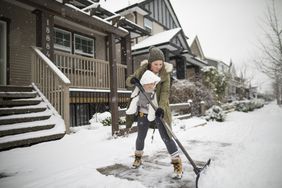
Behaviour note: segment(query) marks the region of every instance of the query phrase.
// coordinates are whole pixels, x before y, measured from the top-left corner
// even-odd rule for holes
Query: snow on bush
[[[195,114],[196,116],[200,115],[201,106],[201,102],[204,101],[205,105],[209,108],[210,107],[214,104],[214,100],[212,95],[209,91],[202,83],[198,82],[191,82],[187,80],[174,80],[171,87],[170,103],[174,104],[175,103],[187,103],[187,102],[191,103],[190,108],[188,109],[182,110],[183,114],[187,113],[191,113],[194,117]]]
[[[264,106],[264,100],[262,99],[253,99],[251,100],[235,101],[234,102],[235,106],[237,111],[248,112],[248,111],[252,111],[257,108],[260,108]]]
[[[213,106],[209,109],[207,110],[205,114],[205,118],[207,121],[211,120],[215,120],[221,122],[223,122],[225,120],[226,116],[226,115],[222,108],[216,105]]]
[[[203,73],[203,84],[212,92],[214,96],[218,101],[222,101],[225,97],[225,93],[227,86],[227,80],[228,80],[227,76],[223,73],[218,71],[215,67],[211,66],[208,66],[201,69],[201,70]]]
[[[89,121],[92,126],[99,126],[99,124],[102,124],[104,126],[111,126],[112,123],[111,122],[112,118],[111,120],[111,113],[109,112],[104,112],[102,113],[95,113]],[[123,118],[119,118],[119,125],[125,124],[125,119]]]

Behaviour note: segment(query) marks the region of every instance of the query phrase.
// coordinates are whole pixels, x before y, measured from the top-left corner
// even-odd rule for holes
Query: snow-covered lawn
[[[173,130],[194,160],[199,161],[206,161],[211,158],[212,162],[200,179],[199,186],[201,188],[282,188],[282,182],[282,135],[282,109],[273,103],[249,113],[233,112],[228,114],[225,123],[209,122],[204,126],[193,126],[204,121],[195,118],[188,120],[174,120]],[[0,187],[6,188],[15,187],[27,188],[58,187],[113,187],[117,188],[132,187],[145,187],[150,184],[151,179],[144,179],[144,181],[131,181],[111,176],[102,175],[95,169],[117,163],[130,166],[133,160],[132,156],[134,149],[136,133],[128,136],[115,139],[111,137],[111,127],[87,126],[76,130],[75,134],[67,135],[61,140],[39,144],[29,147],[0,152]],[[145,155],[150,156],[166,150],[156,130],[153,143],[151,143],[152,130],[149,130],[145,147]],[[186,158],[182,155],[185,170],[184,177],[194,175]],[[169,156],[165,160],[169,164]],[[158,187],[156,183],[150,187]]]

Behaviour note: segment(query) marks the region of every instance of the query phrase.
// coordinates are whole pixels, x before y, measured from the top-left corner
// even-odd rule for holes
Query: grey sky
[[[188,42],[190,45],[196,34],[199,37],[205,56],[221,60],[229,64],[230,58],[235,65],[237,72],[243,70],[244,64],[247,66],[248,76],[254,76],[252,84],[258,85],[261,89],[265,90],[269,89],[270,82],[268,78],[257,71],[253,61],[260,53],[258,49],[258,39],[263,40],[264,35],[261,26],[266,14],[267,4],[271,2],[270,0],[187,0],[183,1],[179,0],[171,0],[171,3],[186,34],[190,38]],[[281,22],[282,14],[282,0],[276,0],[276,9]]]

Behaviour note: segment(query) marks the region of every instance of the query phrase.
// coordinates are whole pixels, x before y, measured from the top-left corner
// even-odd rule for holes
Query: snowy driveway
[[[132,187],[194,187],[194,177],[191,166],[182,154],[185,173],[182,181],[171,181],[169,175],[172,170],[168,156],[157,131],[152,144],[151,139],[152,129],[148,133],[145,148],[145,162],[142,169],[132,174],[135,178],[109,176],[102,175],[97,169],[117,164],[121,164],[126,167],[130,166],[133,159],[134,145],[136,134],[132,134],[127,137],[112,139],[110,127],[103,127],[95,128],[91,127],[90,129],[82,128],[74,134],[68,135],[60,140],[36,145],[26,148],[20,148],[0,153],[0,188],[13,188],[20,187],[24,188],[61,187],[113,187],[117,188]],[[177,136],[193,159],[199,164],[211,158],[212,162],[206,173],[202,175],[199,184],[201,188],[282,188],[282,164],[280,160],[282,156],[282,109],[273,104],[249,113],[233,112],[227,115],[227,119],[224,123],[210,122],[205,126],[191,127],[191,120],[175,120],[173,129]],[[149,176],[146,172],[150,172]]]

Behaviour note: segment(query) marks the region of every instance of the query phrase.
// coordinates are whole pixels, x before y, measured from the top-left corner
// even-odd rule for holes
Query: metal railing
[[[109,66],[109,62],[107,61],[86,57],[81,56],[79,55],[71,54],[59,51],[55,51],[54,56],[54,62],[61,71],[64,74],[70,79],[71,83],[70,87],[81,88],[93,88],[110,89],[110,79]],[[127,65],[117,64],[117,69],[118,89],[125,89],[125,76]]]
[[[33,51],[32,56],[32,82],[38,87],[48,100],[55,108],[60,115],[61,115],[65,122],[67,133],[69,132],[69,96],[69,92],[70,80],[54,65],[52,61],[48,58],[36,47],[32,47]]]

